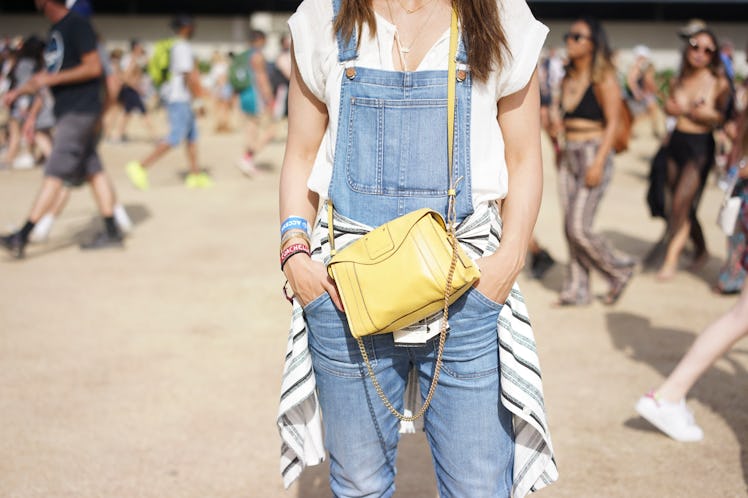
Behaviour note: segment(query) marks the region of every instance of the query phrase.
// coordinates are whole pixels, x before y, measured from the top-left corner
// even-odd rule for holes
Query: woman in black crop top
[[[578,305],[590,302],[589,273],[593,268],[603,274],[609,282],[609,290],[603,299],[606,304],[614,304],[632,275],[632,258],[619,256],[604,238],[592,232],[593,219],[612,176],[613,141],[621,107],[621,95],[604,30],[596,20],[585,18],[574,22],[564,37],[569,60],[561,91],[561,116],[566,145],[560,166],[559,177],[564,213],[565,234],[569,245],[570,263],[559,301],[559,305]]]

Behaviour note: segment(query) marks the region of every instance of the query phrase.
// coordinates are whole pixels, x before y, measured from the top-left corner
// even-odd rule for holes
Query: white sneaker
[[[653,393],[649,393],[640,398],[635,407],[637,412],[654,426],[675,440],[682,442],[695,442],[703,439],[703,431],[696,423],[693,414],[687,407],[684,398],[676,403],[656,399]]]
[[[113,216],[118,226],[122,232],[126,234],[131,232],[133,226],[132,222],[123,205],[119,204],[116,204],[113,209]]]
[[[242,173],[246,176],[250,178],[254,177],[258,172],[257,168],[254,161],[253,156],[246,154],[241,157],[237,163],[237,166]]]
[[[35,161],[33,156],[29,153],[23,153],[16,158],[13,163],[13,169],[24,170],[33,168],[35,165]]]
[[[55,218],[52,214],[44,214],[35,225],[29,237],[30,241],[34,243],[39,243],[46,242],[53,226]]]

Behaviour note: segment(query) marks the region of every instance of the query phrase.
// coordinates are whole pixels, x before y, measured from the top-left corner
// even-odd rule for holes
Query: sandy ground
[[[102,144],[101,151],[123,201],[137,224],[124,249],[83,254],[76,245],[99,226],[91,196],[83,189],[75,191],[48,244],[31,246],[26,261],[17,262],[0,253],[0,497],[282,497],[315,498],[329,496],[325,465],[309,469],[291,489],[284,492],[278,470],[279,440],[275,426],[279,382],[290,310],[280,291],[283,280],[277,264],[277,183],[283,143],[278,140],[261,154],[267,173],[250,181],[233,166],[242,144],[242,134],[213,135],[208,121],[202,123],[201,159],[217,181],[211,190],[187,191],[178,176],[185,170],[182,152],[173,152],[154,169],[150,192],[135,191],[124,178],[123,163],[148,151],[151,145],[142,140],[123,145]],[[697,274],[682,272],[671,283],[657,283],[652,274],[640,271],[618,305],[562,309],[552,307],[564,270],[557,264],[542,282],[520,277],[535,325],[544,375],[546,400],[562,480],[537,495],[545,497],[748,497],[748,341],[743,341],[693,388],[690,404],[707,434],[702,444],[679,444],[654,431],[632,409],[640,393],[657,384],[683,354],[696,334],[734,302],[734,298],[714,296],[709,290],[724,256],[725,242],[714,223],[721,194],[711,184],[700,209],[713,257]],[[641,257],[658,238],[664,225],[650,218],[644,202],[648,161],[657,144],[641,127],[631,151],[616,158],[617,172],[596,224],[619,248]],[[436,494],[428,449],[422,434],[402,439],[396,496],[433,498]],[[0,171],[0,230],[8,229],[24,219],[41,177],[39,171]],[[559,261],[566,260],[553,168],[547,160],[546,191],[537,235]],[[599,278],[594,281],[595,292],[602,293],[606,286]]]

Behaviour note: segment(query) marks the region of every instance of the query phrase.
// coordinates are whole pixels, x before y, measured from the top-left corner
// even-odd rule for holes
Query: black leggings
[[[673,236],[686,220],[690,220],[691,224],[689,236],[696,246],[696,256],[701,254],[707,249],[702,229],[696,217],[696,212],[705,184],[714,161],[715,145],[712,133],[686,133],[676,129],[671,135],[667,149],[667,184],[670,195],[670,206],[668,222],[669,235]]]

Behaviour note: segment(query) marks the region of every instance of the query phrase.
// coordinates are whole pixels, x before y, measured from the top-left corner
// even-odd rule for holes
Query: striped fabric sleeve
[[[545,409],[541,374],[534,336],[526,304],[516,283],[499,315],[498,324],[498,338],[500,347],[501,395],[502,404],[514,415],[515,446],[513,498],[523,497],[556,481],[558,476]],[[281,472],[285,487],[290,486],[307,465],[316,465],[324,460],[321,418],[316,395],[316,387],[308,349],[305,323],[300,305],[295,301],[281,386],[281,398],[277,422],[281,438]],[[498,247],[501,234],[501,223],[496,206],[492,204],[480,207],[457,228],[457,236],[466,251],[474,259],[493,253]],[[341,249],[369,231],[367,227],[335,214],[334,218],[336,247]],[[326,263],[329,259],[329,246],[326,219],[326,207],[319,213],[312,238],[313,258]],[[406,410],[416,412],[419,401],[417,385],[408,384],[405,397]],[[414,432],[423,426],[401,425],[401,432]],[[410,382],[417,382],[417,377],[409,376]]]

